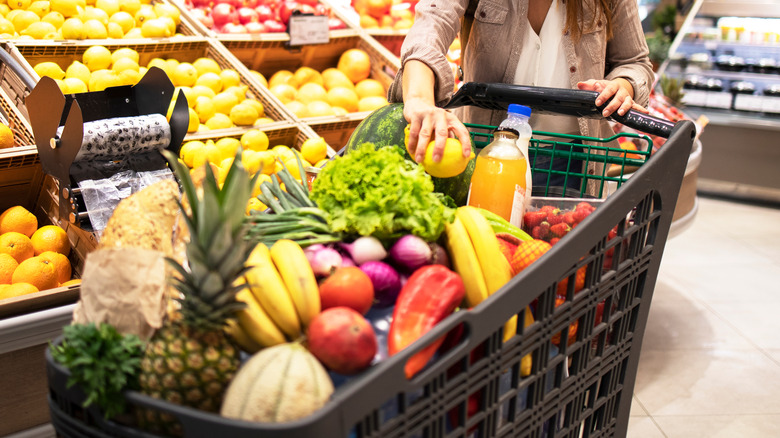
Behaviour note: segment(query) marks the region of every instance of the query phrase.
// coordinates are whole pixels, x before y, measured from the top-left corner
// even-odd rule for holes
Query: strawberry
[[[552,212],[550,211],[555,212],[556,210],[560,210],[558,208],[552,205],[543,205],[540,209],[539,211],[544,211],[545,213]]]
[[[547,211],[547,222],[551,225],[555,225],[559,223],[563,222],[563,217],[559,209],[555,208],[555,209]]]
[[[574,212],[570,211],[568,211],[562,214],[562,216],[563,222],[571,226],[576,222],[574,214]]]
[[[531,230],[531,236],[535,239],[546,239],[549,233],[550,228],[550,224],[544,220],[538,225]]]
[[[542,240],[536,239],[521,242],[513,255],[510,263],[512,268],[513,275],[515,275],[526,268],[544,254],[551,248],[550,244]]]
[[[545,220],[547,216],[546,212],[540,210],[538,211],[532,211],[526,212],[523,216],[523,227],[527,230],[531,230]]]
[[[583,201],[578,203],[575,207],[575,211],[578,210],[586,210],[590,212],[591,212],[596,209],[595,208],[594,206],[585,201]]]
[[[579,223],[583,221],[587,216],[591,214],[593,210],[588,208],[579,208],[579,205],[572,213],[575,223]]]
[[[571,229],[569,225],[563,222],[551,225],[550,232],[552,236],[560,238],[566,235]]]

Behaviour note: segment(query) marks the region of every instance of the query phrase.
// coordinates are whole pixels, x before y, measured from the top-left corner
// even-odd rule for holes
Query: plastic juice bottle
[[[509,104],[506,119],[498,126],[501,128],[511,128],[518,132],[518,137],[517,144],[526,160],[529,160],[529,144],[532,133],[532,129],[529,123],[530,116],[532,111],[529,107],[517,104]],[[526,205],[532,193],[532,175],[530,166],[528,166],[525,172],[526,184],[526,190],[525,197]]]
[[[480,152],[476,160],[476,165],[471,181],[468,199],[468,205],[483,208],[497,214],[516,226],[520,227],[525,206],[526,180],[525,174],[528,170],[528,162],[517,144],[518,137],[517,132],[512,128],[498,128],[494,133],[494,140]]]

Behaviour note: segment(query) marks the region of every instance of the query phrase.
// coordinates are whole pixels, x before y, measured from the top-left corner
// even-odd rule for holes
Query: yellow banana
[[[274,266],[268,249],[264,244],[260,243],[254,247],[247,260],[246,265],[250,267],[245,276],[250,291],[264,311],[268,314],[275,324],[288,336],[292,339],[298,338],[301,334],[301,326],[293,302],[279,273]]]
[[[461,277],[464,283],[466,295],[466,303],[470,308],[475,306],[487,298],[488,292],[485,280],[474,248],[467,232],[460,219],[456,217],[452,224],[445,224],[446,241],[446,245],[452,258],[454,268]]]
[[[225,331],[231,339],[237,343],[239,347],[245,351],[252,354],[263,348],[263,347],[244,331],[240,324],[235,319],[228,319]]]
[[[458,207],[456,217],[460,219],[464,226],[474,247],[481,270],[486,283],[488,295],[491,295],[505,285],[512,278],[511,267],[501,251],[498,240],[492,228],[483,215],[476,208],[469,206]],[[513,316],[506,323],[504,327],[504,341],[509,340],[517,331],[517,317]]]
[[[237,320],[242,332],[254,342],[262,347],[267,347],[279,344],[287,341],[283,333],[259,304],[251,292],[247,289],[244,289],[237,294],[237,299],[245,303],[247,307],[237,312]],[[242,347],[243,345],[237,336],[233,336]]]
[[[316,278],[303,250],[296,242],[286,239],[282,239],[275,242],[270,249],[270,256],[283,281],[295,307],[299,319],[303,327],[308,327],[309,323],[320,313],[321,306],[318,286]]]

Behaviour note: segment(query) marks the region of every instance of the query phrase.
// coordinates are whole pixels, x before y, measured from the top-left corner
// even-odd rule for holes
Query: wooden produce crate
[[[15,152],[21,152],[21,156],[31,153],[37,155],[33,133],[29,122],[16,105],[13,99],[0,86],[0,121],[10,127],[13,133],[14,139],[14,147],[0,152],[12,151]],[[8,67],[4,63],[0,71],[0,76],[3,76]],[[18,156],[18,154],[12,154],[12,156]],[[0,157],[4,156],[0,153]]]
[[[326,117],[308,119],[307,124],[314,132],[317,136],[321,136],[334,150],[337,153],[346,145],[352,133],[362,120],[366,117],[367,113],[354,113],[343,116],[324,118]]]
[[[27,81],[32,82],[33,80],[29,73],[30,67],[23,62],[23,58],[14,44],[4,42],[0,44],[0,49],[2,57],[2,62],[0,62],[0,87],[10,101],[17,109],[20,114],[25,118],[29,125],[29,116],[26,109],[25,102],[25,98],[31,91],[30,85]],[[30,144],[34,144],[33,140]]]
[[[211,58],[217,62],[221,68],[228,68],[235,69],[238,73],[242,84],[248,87],[247,96],[256,99],[263,105],[265,116],[270,118],[276,122],[290,122],[294,120],[294,116],[288,112],[278,100],[270,98],[267,93],[260,90],[261,86],[256,80],[252,80],[248,72],[235,57],[217,42],[206,38],[199,38],[176,41],[172,40],[161,42],[150,40],[140,40],[136,43],[128,45],[121,44],[105,45],[111,51],[124,47],[132,48],[139,53],[139,65],[147,65],[151,59],[156,58],[168,59],[173,58],[181,62],[192,62],[201,57]],[[75,60],[81,60],[83,53],[94,44],[88,42],[58,46],[54,45],[20,45],[16,47],[19,55],[23,58],[21,62],[28,73],[37,81],[39,77],[33,70],[33,66],[40,62],[49,61],[57,63],[61,68],[65,69]],[[233,128],[244,132],[251,127],[248,126]]]

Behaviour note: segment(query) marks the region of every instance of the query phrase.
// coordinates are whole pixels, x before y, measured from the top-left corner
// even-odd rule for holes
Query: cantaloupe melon
[[[296,343],[286,343],[264,349],[253,356],[241,367],[228,388],[221,409],[221,414],[226,417],[261,422],[286,422],[306,417],[321,408],[329,399],[334,389],[332,382],[326,371],[317,359],[302,346]]]

